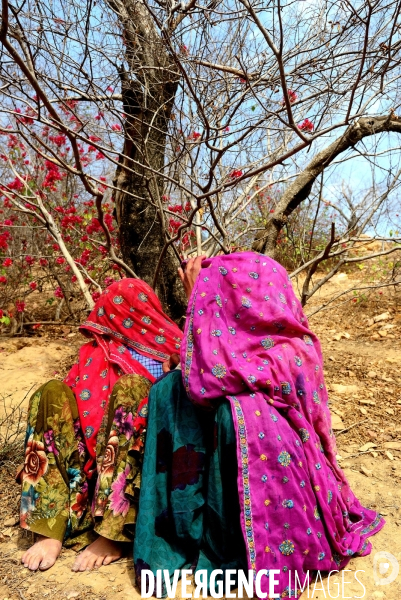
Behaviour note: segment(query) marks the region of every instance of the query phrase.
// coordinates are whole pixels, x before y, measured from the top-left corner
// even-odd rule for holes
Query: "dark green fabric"
[[[206,569],[209,573],[215,569],[247,569],[245,547],[240,526],[240,513],[237,486],[237,465],[234,429],[229,404],[223,401],[214,413],[203,411],[190,402],[184,390],[180,371],[173,371],[152,387],[149,397],[149,416],[138,514],[134,547],[134,559],[138,585],[142,569],[149,569],[155,574],[158,569],[169,569],[171,581],[175,569]]]

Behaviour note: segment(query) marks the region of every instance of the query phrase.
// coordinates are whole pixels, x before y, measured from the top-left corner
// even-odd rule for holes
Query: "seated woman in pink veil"
[[[352,556],[367,555],[371,550],[370,537],[382,528],[385,522],[377,513],[360,505],[336,460],[336,442],[332,429],[319,340],[312,333],[284,268],[268,257],[250,252],[245,252],[190,262],[184,280],[189,298],[185,331],[181,349],[181,370],[170,373],[152,387],[149,397],[149,419],[134,551],[135,567],[139,581],[144,570],[168,569],[172,581],[175,569],[249,569],[268,572],[261,580],[261,591],[269,594],[269,570],[279,570],[277,589],[280,598],[295,597],[289,578],[296,571],[302,583],[308,571],[331,571],[345,567]]]

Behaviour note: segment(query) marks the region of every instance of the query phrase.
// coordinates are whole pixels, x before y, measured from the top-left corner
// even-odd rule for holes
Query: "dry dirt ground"
[[[389,585],[375,585],[373,574],[374,554],[386,550],[401,562],[401,303],[397,304],[393,295],[384,293],[364,304],[346,303],[334,310],[320,313],[311,319],[310,325],[320,337],[325,359],[325,371],[335,428],[337,433],[339,461],[363,505],[379,511],[388,523],[381,532],[372,539],[373,551],[370,556],[352,560],[344,578],[344,591],[337,592],[336,580],[341,583],[341,574],[332,580],[329,595],[327,579],[323,579],[325,590],[304,593],[302,599],[310,597],[319,600],[330,597],[398,600],[401,596],[401,574]],[[0,600],[38,600],[44,598],[55,600],[74,598],[92,600],[115,600],[140,597],[134,586],[132,559],[125,559],[93,573],[75,574],[70,571],[75,552],[64,550],[55,567],[44,573],[30,573],[20,565],[21,552],[31,544],[30,535],[20,530],[16,524],[18,509],[18,486],[14,484],[7,467],[2,467],[0,486]],[[0,373],[5,404],[0,411],[19,404],[32,388],[52,377],[62,377],[72,360],[81,339],[75,330],[63,330],[62,335],[55,329],[41,338],[0,339]],[[346,277],[341,275],[325,292],[341,289]],[[358,578],[366,589],[356,582],[354,574],[359,569]],[[309,309],[319,302],[317,297]]]

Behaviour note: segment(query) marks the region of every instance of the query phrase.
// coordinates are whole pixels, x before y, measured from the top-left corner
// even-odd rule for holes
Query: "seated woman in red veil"
[[[121,557],[132,544],[136,521],[147,418],[147,397],[151,385],[166,369],[171,355],[179,349],[182,335],[180,330],[162,310],[160,303],[152,289],[142,280],[122,279],[105,290],[80,330],[90,340],[81,347],[77,361],[63,383],[54,379],[41,386],[30,398],[25,446],[25,462],[17,477],[22,486],[20,525],[36,534],[36,541],[22,556],[23,565],[32,570],[46,570],[54,564],[63,545],[80,551],[72,570],[81,571],[108,564]]]

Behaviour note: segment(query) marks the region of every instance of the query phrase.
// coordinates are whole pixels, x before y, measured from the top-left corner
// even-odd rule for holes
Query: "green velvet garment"
[[[157,569],[168,570],[172,581],[174,570],[189,569],[197,570],[204,569],[209,573],[215,569],[247,569],[245,547],[240,526],[240,513],[237,486],[237,465],[234,429],[229,404],[225,401],[214,411],[205,411],[194,406],[189,400],[184,390],[180,371],[174,371],[163,378],[152,387],[149,397],[149,416],[141,485],[139,512],[137,520],[134,548],[134,557],[137,581],[140,586],[141,572],[145,568],[156,574]]]

